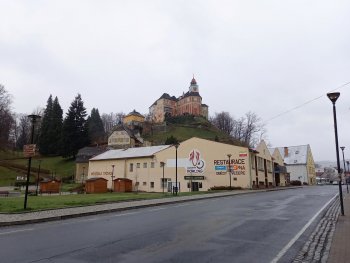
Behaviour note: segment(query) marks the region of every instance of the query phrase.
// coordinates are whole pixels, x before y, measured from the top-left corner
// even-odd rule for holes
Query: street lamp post
[[[331,101],[333,105],[333,113],[334,123],[335,139],[336,149],[337,167],[339,179],[339,193],[341,209],[341,215],[345,216],[344,215],[344,211],[343,198],[341,181],[340,166],[339,155],[338,136],[337,128],[336,109],[335,104],[340,95],[340,93],[339,92],[336,92],[332,93],[328,93],[327,95],[328,97]]]
[[[176,152],[176,164],[175,162],[176,170],[175,169],[176,174],[175,172],[176,177],[175,180],[176,178],[175,183],[175,195],[178,195],[178,182],[177,178],[178,180],[177,175],[178,175],[177,172],[178,162],[177,158],[178,160],[177,155],[177,151],[180,144],[178,142],[173,146],[175,146]]]
[[[348,169],[347,170],[346,182],[347,188],[347,193],[349,193],[348,185],[349,181],[348,183],[350,176],[349,178],[350,169],[349,171],[349,166],[350,162],[348,161],[346,161]]]
[[[112,169],[111,180],[111,191],[112,193],[114,189],[113,188],[114,184],[113,186],[113,180],[115,176],[114,175],[114,169],[115,165],[112,165]]]
[[[82,179],[81,177],[82,186],[84,182],[85,170],[85,166],[83,166]]]
[[[164,170],[165,162],[161,161],[160,164],[162,168],[163,174],[162,186],[163,190],[163,195],[164,193],[164,187],[165,189],[164,182]]]
[[[40,175],[41,161],[43,160],[38,160],[39,163],[38,168],[38,172],[36,186],[36,195],[38,195],[38,189],[39,185]]]
[[[349,193],[347,180],[346,175],[346,168],[345,163],[344,152],[345,146],[343,146],[339,148],[342,150],[343,161],[344,167],[343,174],[344,172],[344,177],[346,182],[347,188],[347,193]]]
[[[24,203],[24,209],[28,208],[27,207],[28,191],[29,181],[31,166],[31,162],[32,158],[31,155],[28,159],[28,166],[26,182],[25,196]],[[36,121],[41,118],[39,115],[37,115],[31,114],[33,115],[29,115],[28,118],[31,119],[32,124],[31,131],[31,138],[30,143],[33,144],[34,140],[34,129]]]
[[[228,165],[229,175],[229,180],[230,190],[232,190],[231,179],[231,159],[230,159],[232,155],[231,154],[227,154],[229,161]]]

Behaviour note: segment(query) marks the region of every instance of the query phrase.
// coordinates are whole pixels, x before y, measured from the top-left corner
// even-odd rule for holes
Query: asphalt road
[[[67,263],[90,262],[207,262],[274,262],[279,254],[310,220],[337,192],[338,188],[334,186],[315,186],[281,191],[265,192],[175,204],[79,218],[47,223],[1,228],[0,233],[0,262],[38,262],[42,263],[63,262]],[[286,247],[287,252],[278,262],[289,262],[297,253],[307,238],[316,222],[290,247]]]

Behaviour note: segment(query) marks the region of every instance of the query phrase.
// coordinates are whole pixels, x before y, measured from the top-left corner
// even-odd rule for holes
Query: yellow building
[[[135,110],[133,110],[133,111],[126,115],[123,119],[123,124],[128,126],[129,127],[135,126],[142,127],[142,126],[145,121],[145,117],[141,114]]]
[[[112,189],[112,179],[121,178],[132,179],[133,191],[139,191],[155,192],[170,191],[176,186],[176,181],[180,192],[197,191],[206,191],[213,187],[218,186],[252,188],[251,167],[248,148],[210,141],[194,137],[179,144],[177,148],[172,145],[167,145],[111,150],[90,159],[89,164],[88,178],[97,177],[102,177],[108,180],[108,187]]]
[[[272,157],[273,164],[273,168],[274,178],[275,182],[274,182],[276,186],[284,186],[289,185],[290,180],[289,175],[287,172],[286,166],[285,166],[283,157],[282,156],[277,148],[269,148],[270,153]]]
[[[253,184],[253,188],[265,188],[272,187],[275,185],[273,176],[273,172],[272,157],[269,150],[266,145],[266,144],[263,139],[253,152],[251,156],[252,168],[254,175]]]

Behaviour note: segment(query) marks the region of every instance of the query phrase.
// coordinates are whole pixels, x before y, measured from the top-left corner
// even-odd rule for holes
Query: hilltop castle
[[[150,106],[149,109],[150,116],[152,121],[156,123],[163,122],[167,113],[171,116],[177,116],[182,115],[189,114],[197,116],[202,116],[208,119],[208,107],[206,104],[202,104],[202,97],[200,96],[197,83],[194,77],[193,77],[190,83],[189,91],[185,93],[181,96],[177,98],[166,93],[165,93]]]

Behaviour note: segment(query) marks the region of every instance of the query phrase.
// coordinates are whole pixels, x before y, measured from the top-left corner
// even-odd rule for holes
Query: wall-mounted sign
[[[225,175],[230,170],[232,175],[245,175],[246,166],[245,168],[246,161],[244,158],[233,158],[230,160],[230,164],[229,166],[229,161],[228,159],[220,160],[214,160],[214,166],[216,174],[217,175]],[[241,157],[241,154],[243,155],[247,153],[241,153],[238,155]]]
[[[202,159],[201,154],[199,150],[194,149],[189,153],[188,162],[189,160],[188,165],[186,168],[187,173],[192,174],[201,174],[204,172],[205,166],[205,161]]]
[[[184,179],[187,180],[203,180],[206,178],[203,176],[184,176]]]

